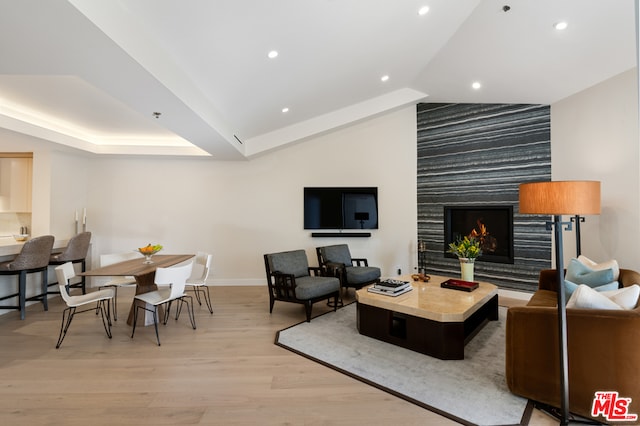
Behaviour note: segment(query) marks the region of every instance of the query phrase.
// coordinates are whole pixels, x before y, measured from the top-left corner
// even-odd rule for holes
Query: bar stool
[[[81,264],[81,271],[86,272],[86,260],[91,238],[91,232],[81,232],[71,238],[63,252],[50,254],[49,265],[58,266],[70,261],[73,264]],[[82,294],[86,294],[86,281],[84,275],[79,282],[69,285],[69,288],[81,288]],[[47,291],[47,294],[60,294],[60,291]],[[58,282],[48,284],[48,287],[58,285]]]
[[[25,319],[25,301],[35,299],[33,298],[26,299],[26,278],[29,273],[41,272],[42,280],[41,287],[44,297],[35,296],[42,302],[46,312],[48,308],[46,293],[48,286],[48,265],[54,242],[54,236],[50,235],[46,235],[31,239],[25,242],[20,253],[11,261],[0,263],[0,275],[19,275],[18,282],[18,293],[13,294],[0,298],[0,301],[18,296],[19,300],[18,306],[12,305],[6,305],[0,306],[0,309],[19,309],[21,320]]]

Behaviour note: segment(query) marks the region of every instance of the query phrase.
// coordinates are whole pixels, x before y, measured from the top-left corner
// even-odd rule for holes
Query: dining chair
[[[117,308],[118,288],[123,287],[136,287],[136,279],[132,276],[121,276],[119,277],[113,277],[107,282],[99,286],[98,289],[111,288],[114,290],[114,300],[112,308],[114,321],[117,321]],[[100,267],[102,267],[125,261],[143,257],[139,252],[131,250],[133,251],[128,252],[105,254],[100,255]]]
[[[212,304],[210,297],[209,288],[206,283],[210,270],[213,256],[210,254],[202,252],[198,252],[195,261],[191,275],[186,282],[186,291],[193,291],[199,304],[202,305],[200,294],[201,292],[210,313],[213,314]]]
[[[81,270],[84,273],[86,269],[86,258],[90,246],[91,236],[91,232],[82,232],[70,238],[65,249],[62,252],[52,253],[49,260],[49,265],[54,266],[58,266],[70,261],[74,264],[80,264]],[[84,276],[82,276],[79,282],[72,284],[70,288],[80,288],[84,295],[86,292],[86,280]],[[47,284],[49,288],[58,284],[57,282]],[[47,294],[59,294],[58,291],[48,291]]]
[[[59,337],[56,346],[56,350],[60,347],[66,335],[70,325],[76,313],[88,312],[89,311],[94,312],[97,310],[101,313],[103,325],[108,338],[112,338],[111,329],[110,304],[113,299],[114,293],[113,289],[106,289],[80,295],[70,295],[68,291],[71,285],[71,280],[76,277],[74,267],[72,262],[67,262],[55,268],[55,270],[61,296],[67,306],[63,311],[62,320]],[[93,306],[77,312],[77,308],[89,305]]]
[[[18,293],[10,294],[1,298],[0,301],[18,296],[18,305],[1,305],[0,309],[19,309],[21,321],[25,319],[26,309],[26,301],[35,300],[41,301],[46,312],[48,309],[48,300],[47,296],[48,282],[48,264],[54,242],[54,236],[50,235],[46,235],[33,238],[25,242],[19,254],[12,260],[0,263],[0,275],[18,275]],[[28,298],[26,296],[26,288],[27,274],[41,272],[41,294]]]
[[[186,280],[190,277],[193,266],[193,261],[185,265],[165,268],[160,267],[156,269],[154,281],[156,285],[161,286],[157,290],[145,293],[139,294],[134,297],[134,302],[138,301],[142,303],[135,303],[132,336],[134,336],[138,317],[138,311],[141,309],[151,312],[153,314],[155,330],[158,346],[160,346],[160,342],[158,330],[158,308],[163,305],[165,308],[163,319],[163,325],[167,323],[172,302],[176,301],[179,302],[178,313],[186,302],[191,324],[193,329],[196,329],[192,298],[185,293]],[[147,304],[153,307],[153,309],[148,308]]]

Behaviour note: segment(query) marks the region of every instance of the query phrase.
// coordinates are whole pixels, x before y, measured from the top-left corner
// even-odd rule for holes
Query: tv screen
[[[305,187],[304,192],[304,229],[378,229],[377,187]]]

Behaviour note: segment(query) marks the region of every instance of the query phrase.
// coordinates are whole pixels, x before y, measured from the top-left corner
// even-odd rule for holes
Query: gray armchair
[[[341,288],[346,288],[351,287],[358,289],[366,285],[376,282],[380,278],[381,274],[380,268],[369,266],[366,258],[352,258],[347,244],[340,244],[328,246],[317,247],[316,251],[319,266],[326,270],[327,274],[339,278]]]
[[[270,312],[272,312],[275,300],[304,304],[306,313],[306,321],[310,322],[313,303],[323,300],[333,298],[334,312],[337,306],[340,286],[340,282],[338,278],[322,276],[322,269],[318,267],[309,267],[305,250],[295,250],[264,255],[265,269],[267,278],[270,301]]]

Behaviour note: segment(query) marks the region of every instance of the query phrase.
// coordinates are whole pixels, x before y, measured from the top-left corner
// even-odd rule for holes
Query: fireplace
[[[483,253],[477,260],[481,261],[514,264],[513,235],[513,206],[444,206],[444,249],[445,257],[455,258],[454,254],[448,253],[449,244],[457,239],[465,236],[474,237],[480,241]]]

